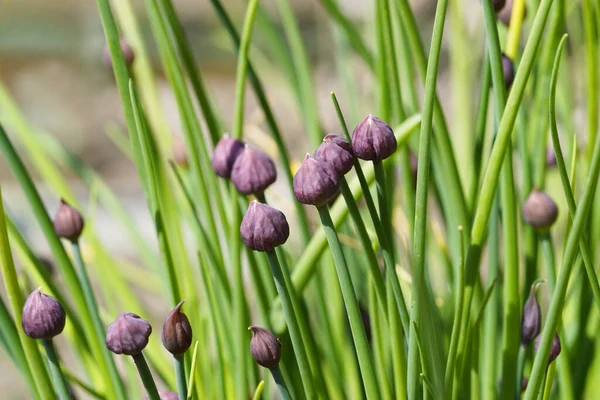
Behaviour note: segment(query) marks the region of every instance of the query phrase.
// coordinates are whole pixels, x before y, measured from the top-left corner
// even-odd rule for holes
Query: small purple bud
[[[168,391],[161,391],[163,392],[159,392],[159,394],[160,400],[179,400],[179,396],[177,393]],[[145,396],[144,394],[143,400],[148,400],[149,398],[147,394]]]
[[[61,333],[65,327],[66,319],[66,315],[64,310],[60,303],[53,297],[42,293],[40,287],[29,295],[24,305],[22,315],[22,327],[26,335],[33,339],[51,339]]]
[[[286,242],[289,236],[289,226],[285,216],[282,212],[274,208],[253,200],[250,204],[246,213],[242,220],[240,227],[240,236],[248,248],[257,251],[270,251]]]
[[[61,203],[53,221],[54,229],[55,232],[59,237],[68,239],[72,242],[77,242],[84,228],[84,221],[80,213],[63,199],[61,199]]]
[[[521,324],[521,341],[524,346],[526,346],[538,336],[541,329],[541,309],[536,296],[537,284],[533,284],[529,296],[524,306]]]
[[[120,38],[120,46],[122,51],[126,66],[129,67],[133,64],[134,59],[135,59],[133,50],[126,40],[124,38]],[[104,49],[102,60],[106,67],[112,69],[112,62],[110,52],[107,44]]]
[[[188,160],[188,154],[186,144],[184,140],[180,137],[176,137],[173,142],[172,151],[172,158],[174,163],[178,166],[183,168],[187,168],[189,163]]]
[[[514,81],[515,75],[515,70],[513,61],[509,57],[502,53],[502,66],[505,86],[507,90],[511,87]]]
[[[281,358],[281,341],[273,333],[266,329],[255,326],[247,328],[252,331],[252,338],[250,342],[250,351],[255,361],[262,366],[269,369],[277,367]]]
[[[211,161],[213,170],[218,176],[229,179],[231,175],[233,166],[239,154],[243,151],[245,146],[243,142],[227,135],[224,135],[219,141],[214,149],[213,156]]]
[[[546,151],[546,166],[548,167],[552,167],[557,165],[557,159],[556,154],[553,148],[552,147],[548,147]]]
[[[552,340],[551,348],[548,361],[548,364],[552,363],[560,354],[561,352],[561,344],[560,339],[557,333],[555,333],[553,337],[553,342]],[[535,352],[537,353],[541,339],[542,335],[539,335],[535,342]]]
[[[318,147],[313,156],[332,165],[340,176],[342,176],[349,172],[353,168],[354,162],[354,158],[351,144],[341,136],[333,134],[327,134],[323,140],[322,144]]]
[[[533,189],[523,205],[522,210],[524,221],[537,230],[544,231],[549,229],[557,219],[558,215],[558,208],[554,201],[545,192]]]
[[[192,341],[192,329],[189,321],[186,315],[180,310],[185,300],[183,300],[168,314],[162,326],[161,337],[163,345],[169,352],[175,356],[181,355],[185,353],[191,345]]]
[[[264,153],[260,151],[252,149],[246,145],[236,158],[231,173],[231,181],[239,192],[245,195],[257,195],[263,193],[266,188],[275,182],[277,175],[275,166],[272,160]]]
[[[140,354],[147,345],[152,332],[152,328],[148,321],[142,319],[137,315],[133,313],[121,313],[117,319],[107,327],[106,345],[109,350],[116,354],[135,355]]]
[[[369,115],[362,120],[354,130],[352,136],[352,147],[355,156],[364,160],[381,161],[392,155],[397,150],[397,142],[392,129],[389,125],[380,119]]]
[[[324,162],[307,154],[300,168],[294,177],[293,182],[294,195],[299,202],[305,204],[320,206],[325,204],[338,193],[339,189],[340,179],[339,175],[335,169],[331,164]]]

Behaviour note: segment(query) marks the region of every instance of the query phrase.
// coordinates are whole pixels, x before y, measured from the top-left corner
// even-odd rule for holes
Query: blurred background
[[[105,42],[95,0],[0,0],[0,79],[18,104],[25,118],[35,130],[48,132],[99,172],[122,200],[151,243],[154,235],[134,166],[118,148],[110,137],[124,133],[124,120],[112,72],[102,61]],[[231,43],[208,0],[173,0],[206,83],[225,122],[224,126],[229,128],[232,115],[236,60]],[[294,5],[310,58],[322,122],[327,131],[339,131],[338,124],[329,99],[329,91],[335,90],[343,103],[344,89],[340,83],[331,50],[335,33],[318,0],[294,0]],[[299,110],[281,71],[267,49],[261,47],[261,39],[266,33],[255,28],[251,57],[263,79],[273,109],[285,135],[293,159],[300,161],[307,149]],[[452,1],[443,50],[438,92],[451,123],[453,98],[461,95],[451,91],[448,69],[452,24],[459,24],[469,42],[457,56],[466,59],[470,58],[468,47],[483,49],[482,20],[471,15],[480,12],[478,0]],[[0,158],[0,181],[7,206],[34,248],[43,256],[47,250],[18,184],[14,182],[4,160]],[[167,121],[175,137],[179,135],[180,127],[175,101],[165,80],[142,1],[133,1],[149,48]],[[348,110],[349,125],[353,125],[374,108],[370,74],[357,56],[354,65],[356,88],[364,94],[357,110]],[[343,12],[360,28],[369,45],[373,45],[372,2],[361,0],[342,0]],[[129,245],[113,227],[110,218],[97,218],[95,229],[106,247],[119,257],[133,257]],[[0,385],[4,399],[24,399],[22,384],[16,370],[4,354],[0,354]],[[428,42],[436,2],[432,0],[413,0],[413,5],[424,41]],[[225,0],[225,5],[239,27],[244,13],[246,0]],[[250,90],[247,94],[246,118],[261,127],[261,118]],[[59,202],[39,182],[38,188],[44,196],[50,215],[54,214]],[[278,28],[279,18],[272,0],[260,2]],[[73,178],[72,189],[85,200],[88,191]]]

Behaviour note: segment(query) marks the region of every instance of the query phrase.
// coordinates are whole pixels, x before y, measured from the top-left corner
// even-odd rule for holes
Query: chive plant
[[[71,399],[74,393],[102,399],[346,398],[350,399],[593,398],[598,391],[600,286],[595,266],[600,228],[596,188],[600,172],[599,110],[600,4],[591,0],[483,0],[467,6],[458,0],[438,0],[431,32],[406,0],[375,0],[363,3],[373,11],[361,26],[354,23],[341,0],[319,0],[319,9],[332,37],[331,57],[341,91],[336,94],[316,82],[310,56],[314,42],[303,36],[291,0],[278,0],[273,14],[259,0],[248,0],[243,21],[220,0],[210,1],[235,58],[235,102],[232,116],[220,110],[207,78],[193,51],[173,0],[146,0],[152,40],[145,37],[132,0],[96,0],[107,46],[101,60],[114,74],[128,135],[111,128],[106,133],[134,165],[153,226],[151,241],[132,220],[120,198],[93,168],[52,137],[30,125],[7,87],[0,81],[0,152],[27,199],[25,205],[57,268],[51,274],[37,253],[42,245],[29,240],[15,220],[16,202],[6,193],[0,202],[0,265],[6,302],[0,298],[0,344],[34,399]],[[137,255],[134,262],[119,257],[96,234],[99,207],[106,209]],[[274,113],[273,81],[283,81],[306,136],[291,141],[285,131],[290,122]],[[157,54],[182,124],[182,137],[175,137],[167,125],[150,54]],[[266,146],[245,114],[247,89],[253,92],[274,146]],[[445,100],[437,90],[448,42],[451,95]],[[53,221],[38,189],[43,186],[61,201]],[[87,189],[87,205],[75,196],[65,170]],[[467,29],[465,13],[480,21],[481,32]],[[150,334],[162,319],[161,336]],[[157,316],[157,308],[173,311]],[[332,102],[317,102],[330,94]]]

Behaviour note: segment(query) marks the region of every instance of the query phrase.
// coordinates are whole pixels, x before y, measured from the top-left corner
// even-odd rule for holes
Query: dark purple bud
[[[116,354],[135,355],[140,354],[147,345],[152,332],[152,328],[148,321],[142,319],[137,315],[133,313],[121,313],[117,319],[107,327],[106,345],[109,350]]]
[[[125,62],[126,66],[129,67],[133,64],[134,58],[134,53],[131,47],[128,43],[124,38],[120,38],[120,45],[121,49]],[[106,67],[112,69],[112,62],[108,45],[106,45],[104,49],[103,56],[103,62]]]
[[[177,393],[168,391],[161,391],[163,392],[159,392],[159,394],[160,400],[179,400],[179,396]],[[149,399],[148,395],[144,395],[143,400],[147,400]]]
[[[59,237],[68,239],[72,242],[77,242],[84,228],[84,221],[80,213],[63,199],[61,199],[61,203],[53,221],[54,229],[55,232]]]
[[[255,361],[262,366],[269,369],[277,367],[281,357],[281,341],[273,333],[266,329],[255,326],[247,328],[252,331],[252,338],[250,342],[250,351]]]
[[[495,12],[497,12],[499,11],[505,6],[506,0],[493,0],[492,2]],[[486,1],[488,0],[483,0]]]
[[[546,166],[548,167],[552,167],[557,165],[557,161],[556,154],[553,148],[552,147],[548,147],[546,151]]]
[[[349,172],[353,167],[354,163],[354,158],[351,144],[341,136],[333,134],[329,134],[323,139],[323,143],[318,147],[313,156],[325,162],[329,163],[333,166],[340,176],[342,176]]]
[[[392,155],[397,150],[397,142],[392,129],[389,125],[380,119],[369,115],[362,120],[354,130],[352,136],[352,147],[355,156],[364,160],[381,161]]]
[[[505,86],[507,90],[511,87],[514,81],[515,75],[515,70],[513,61],[509,57],[502,53],[502,66]]]
[[[545,192],[533,189],[523,205],[522,212],[523,217],[526,223],[538,230],[543,231],[548,230],[554,223],[557,219],[558,215],[558,208],[554,201]]]
[[[521,392],[525,392],[526,389],[528,384],[528,378],[524,376],[522,376],[521,383]]]
[[[557,333],[555,333],[553,339],[551,346],[550,354],[549,355],[548,364],[552,363],[560,354],[561,350],[561,344],[560,339]],[[537,353],[541,339],[542,335],[539,335],[535,342],[535,352]]]
[[[266,188],[275,182],[277,175],[275,166],[272,160],[264,153],[260,151],[252,149],[246,145],[235,160],[231,173],[231,181],[239,192],[245,195],[257,195],[263,193]]]
[[[253,200],[250,204],[246,213],[242,220],[240,227],[240,236],[248,248],[257,251],[270,251],[286,242],[289,236],[289,226],[285,216],[282,212],[274,208]]]
[[[182,137],[176,137],[173,142],[172,151],[172,158],[174,163],[179,166],[183,168],[187,168],[189,163],[188,160],[188,154],[186,144]]]
[[[307,154],[300,168],[294,177],[293,182],[294,195],[300,203],[318,206],[324,205],[338,193],[339,189],[340,179],[339,175],[333,166],[329,163],[324,162]]]
[[[524,306],[522,315],[521,328],[521,342],[525,347],[539,335],[541,328],[541,309],[536,297],[537,285],[535,282],[531,289],[529,296]]]
[[[163,345],[169,352],[175,356],[181,355],[185,353],[191,345],[192,341],[192,329],[189,321],[186,315],[180,310],[185,300],[183,300],[168,314],[162,326],[161,337]]]
[[[66,315],[64,310],[60,303],[54,298],[48,295],[42,293],[39,287],[29,295],[24,305],[22,315],[22,327],[26,335],[33,339],[51,339],[61,333],[65,327],[66,319]]]
[[[214,149],[213,156],[211,161],[213,170],[218,176],[225,178],[230,178],[234,164],[239,154],[243,151],[245,146],[243,142],[227,135],[224,135],[219,141]]]

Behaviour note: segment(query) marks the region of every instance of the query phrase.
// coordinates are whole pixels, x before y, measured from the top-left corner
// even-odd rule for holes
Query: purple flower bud
[[[342,176],[349,172],[353,168],[354,162],[354,158],[351,144],[341,136],[333,134],[328,134],[323,140],[323,142],[317,149],[314,154],[314,157],[331,164],[340,176]]]
[[[507,90],[511,87],[514,81],[515,75],[515,70],[513,61],[509,57],[502,53],[502,66],[505,86]]]
[[[180,310],[185,300],[183,300],[168,314],[162,326],[161,337],[163,345],[169,352],[175,356],[185,353],[191,345],[192,341],[192,329],[189,321],[186,315]]]
[[[289,226],[285,216],[281,211],[256,201],[252,201],[240,225],[240,236],[248,248],[257,251],[270,251],[286,242],[289,236]]]
[[[173,142],[172,151],[172,158],[174,163],[179,166],[183,168],[187,168],[189,163],[188,160],[188,154],[186,144],[184,140],[180,137],[176,137]]]
[[[120,46],[122,51],[126,66],[129,67],[133,64],[134,58],[134,53],[132,48],[124,38],[120,38]],[[112,69],[112,62],[110,52],[107,44],[104,49],[102,60],[106,67]]]
[[[177,393],[168,391],[161,391],[163,392],[159,392],[159,394],[160,400],[179,400],[179,397]],[[145,396],[144,394],[143,400],[148,400],[149,398],[147,394]]]
[[[534,284],[531,290],[528,298],[524,306],[521,324],[521,341],[524,346],[526,346],[538,336],[541,329],[541,310],[536,295],[537,284]]]
[[[548,167],[552,167],[557,165],[557,159],[556,154],[553,148],[552,147],[548,147],[546,151],[546,166]]]
[[[269,186],[275,182],[277,175],[275,166],[272,160],[264,153],[260,151],[252,149],[246,145],[235,160],[231,173],[231,181],[239,192],[245,195],[254,195],[261,194]]]
[[[24,305],[22,315],[22,327],[27,336],[33,339],[51,339],[61,333],[65,327],[66,319],[66,315],[64,310],[60,303],[54,298],[48,295],[42,293],[39,287],[29,295]]]
[[[551,346],[550,354],[549,355],[548,364],[552,363],[560,354],[561,352],[561,344],[560,339],[557,333],[555,333],[553,339]],[[537,354],[538,350],[542,335],[541,335],[536,339],[534,349]]]
[[[381,161],[392,155],[397,150],[397,142],[392,129],[389,125],[380,119],[369,115],[362,120],[354,130],[352,136],[352,147],[355,156],[364,160]]]
[[[245,146],[243,142],[227,135],[224,135],[219,141],[214,149],[213,156],[211,161],[213,170],[218,176],[229,179],[231,175],[233,166],[239,154],[243,151]]]
[[[307,154],[300,168],[294,177],[293,182],[294,195],[299,202],[305,204],[320,206],[325,204],[338,193],[340,181],[339,175],[335,169],[331,164],[324,162]]]
[[[255,326],[247,328],[252,331],[252,338],[250,342],[250,352],[257,363],[262,366],[269,369],[277,367],[281,357],[281,341],[273,333],[266,329]]]
[[[558,209],[554,201],[545,192],[533,189],[523,205],[522,214],[525,221],[527,223],[534,228],[543,231],[548,230],[554,223],[557,219],[558,215]]]
[[[133,313],[121,313],[117,319],[107,327],[106,345],[109,350],[116,354],[135,355],[140,354],[147,345],[152,332],[152,328],[148,321],[142,319],[137,315]]]
[[[55,232],[59,237],[68,239],[72,242],[77,242],[84,228],[84,221],[80,213],[63,199],[61,199],[61,203],[53,221],[54,229]]]

